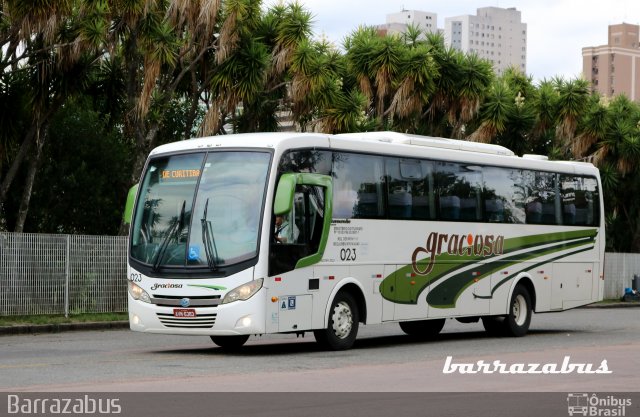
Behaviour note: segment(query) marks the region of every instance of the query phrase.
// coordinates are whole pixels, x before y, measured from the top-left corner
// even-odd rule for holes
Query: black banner
[[[328,393],[291,392],[287,393],[121,393],[0,393],[0,415],[15,416],[53,416],[66,415],[81,416],[110,415],[144,417],[201,417],[223,416],[227,417],[266,416],[290,417],[341,416],[368,417],[383,416],[494,417],[529,417],[602,416],[633,417],[640,416],[640,393],[602,393],[586,392],[564,393]]]

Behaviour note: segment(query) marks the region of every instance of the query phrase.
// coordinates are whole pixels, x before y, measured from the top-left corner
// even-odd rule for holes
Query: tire
[[[414,321],[400,322],[399,324],[401,329],[408,335],[422,339],[429,339],[433,338],[439,334],[445,324],[445,319],[438,319]]]
[[[228,351],[237,350],[241,348],[246,342],[249,338],[249,335],[235,335],[233,336],[210,336],[211,340],[217,345],[223,349]]]
[[[504,320],[504,327],[506,335],[514,337],[522,337],[528,332],[531,320],[532,312],[532,306],[530,294],[524,285],[517,285],[512,294],[508,313]]]
[[[504,316],[496,317],[482,317],[482,323],[485,330],[490,336],[499,337],[505,336],[505,326],[504,322],[505,318]]]
[[[314,335],[316,340],[321,347],[331,350],[345,350],[351,348],[356,340],[359,324],[359,313],[357,305],[353,297],[348,292],[339,292],[332,302],[328,322],[328,327],[325,329],[314,330]]]
[[[527,289],[522,285],[517,285],[514,290],[511,297],[509,307],[509,313],[505,316],[500,316],[482,317],[483,326],[488,334],[492,336],[503,337],[501,336],[521,337],[527,334],[531,322],[532,310],[531,298]]]

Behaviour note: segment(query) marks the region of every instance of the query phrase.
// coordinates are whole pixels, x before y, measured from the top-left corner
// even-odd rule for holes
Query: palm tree
[[[463,129],[464,125],[472,120],[477,114],[486,91],[489,87],[493,78],[493,71],[491,63],[487,60],[480,58],[474,53],[464,56],[459,71],[460,78],[458,78],[456,88],[456,94],[449,111],[449,119],[453,126],[453,136],[460,138],[464,134]]]
[[[496,136],[504,132],[510,119],[514,113],[515,103],[512,92],[504,80],[498,80],[492,84],[482,105],[479,116],[480,124],[478,128],[468,137],[469,140],[478,142],[489,143],[496,138]]]
[[[419,45],[407,51],[401,64],[401,70],[398,77],[398,86],[389,106],[384,115],[391,114],[401,119],[414,118],[419,118],[422,112],[423,107],[428,103],[435,91],[436,87],[436,81],[439,77],[438,69],[431,52],[431,48],[425,45]]]
[[[18,214],[14,230],[18,232],[22,231],[26,220],[32,189],[44,144],[48,134],[48,125],[67,97],[86,87],[88,76],[101,52],[88,42],[90,30],[94,28],[91,22],[81,26],[78,17],[78,12],[84,10],[71,0],[56,0],[36,2],[16,0],[3,4],[2,13],[1,43],[6,46],[0,59],[4,79],[11,79],[12,72],[24,72],[25,99],[29,102],[29,126],[16,141],[21,143],[0,186],[0,227],[7,227],[3,207],[18,170],[25,161],[29,161]]]
[[[369,27],[359,26],[351,35],[347,37],[344,43],[344,47],[346,51],[347,70],[355,79],[358,84],[360,90],[368,100],[374,99],[374,88],[371,76],[373,72],[371,64],[373,59],[374,51],[376,45],[380,40],[373,27]]]
[[[579,133],[572,142],[572,146],[571,150],[574,158],[581,159],[589,156],[593,151],[593,146],[598,142],[604,139],[611,129],[611,117],[608,107],[608,101],[599,97],[594,95],[587,112],[580,124]]]
[[[346,94],[340,91],[337,95],[334,101],[323,109],[318,120],[318,126],[320,131],[328,133],[338,133],[353,132],[367,129],[362,127],[366,124],[367,120],[365,113],[365,109],[367,105],[367,98],[357,88]]]
[[[310,37],[311,31],[312,15],[299,3],[295,2],[284,6],[275,6],[272,12],[272,16],[276,19],[276,32],[275,43],[272,54],[273,58],[272,63],[272,74],[276,76],[283,74],[291,64],[295,52],[299,45]]]
[[[435,79],[435,90],[426,111],[423,113],[423,117],[427,117],[429,127],[425,131],[433,135],[442,136],[449,136],[452,126],[456,123],[457,107],[458,82],[462,77],[462,68],[465,55],[461,52],[452,48],[446,48],[444,42],[444,37],[439,34],[427,34],[427,43],[430,47],[432,52],[432,56],[435,62],[438,75]]]
[[[556,147],[561,147],[563,153],[566,154],[575,135],[579,119],[585,112],[590,93],[589,84],[585,79],[575,79],[567,81],[561,78],[556,78],[554,81],[556,91],[558,92],[557,109],[558,124],[556,126]]]

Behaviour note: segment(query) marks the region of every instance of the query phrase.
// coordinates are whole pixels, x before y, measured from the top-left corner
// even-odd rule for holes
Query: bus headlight
[[[149,303],[151,302],[149,294],[143,289],[139,286],[131,281],[128,281],[128,290],[131,295],[135,300],[139,300],[144,302]]]
[[[260,279],[254,280],[235,288],[226,294],[222,302],[222,304],[230,303],[235,301],[242,300],[246,300],[250,298],[258,292],[262,288],[263,284],[263,280],[261,277]]]

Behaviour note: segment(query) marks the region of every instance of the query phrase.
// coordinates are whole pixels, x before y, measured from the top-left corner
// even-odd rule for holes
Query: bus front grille
[[[221,302],[221,295],[207,296],[170,296],[153,294],[151,298],[151,303],[158,306],[173,307],[181,307],[181,303],[183,299],[188,298],[189,300],[189,307],[217,307]]]
[[[165,327],[174,328],[190,328],[194,329],[205,328],[211,328],[215,323],[217,314],[202,314],[195,317],[176,317],[172,314],[162,313],[156,313],[160,321]]]

